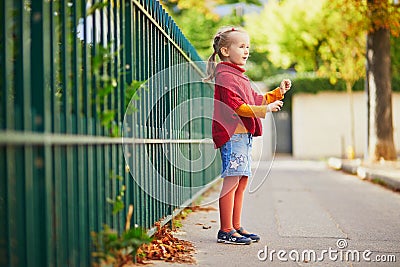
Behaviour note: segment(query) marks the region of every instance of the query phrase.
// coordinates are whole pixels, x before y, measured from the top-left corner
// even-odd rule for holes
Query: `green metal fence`
[[[159,102],[149,118],[140,117],[143,110],[134,111],[133,137],[125,139],[125,145],[132,147],[132,155],[126,159],[121,139],[125,112],[130,97],[137,87],[137,81],[146,81],[160,71],[177,64],[187,63],[192,67],[189,71],[200,77],[204,69],[196,52],[158,2],[153,0],[77,1],[42,1],[2,0],[0,6],[1,21],[0,28],[0,87],[0,266],[89,266],[92,261],[90,254],[92,247],[90,231],[100,231],[104,223],[120,231],[124,229],[127,205],[134,204],[132,223],[151,229],[156,221],[168,221],[179,209],[192,201],[205,187],[198,186],[210,184],[218,175],[220,168],[218,161],[206,164],[209,159],[204,159],[204,168],[200,171],[192,171],[174,166],[170,159],[178,161],[181,154],[190,159],[196,159],[213,147],[212,142],[203,140],[211,135],[211,120],[201,118],[185,124],[190,119],[192,106],[187,107],[188,112],[168,118],[167,123],[162,123],[178,105],[191,98],[212,98],[213,92],[209,85],[198,83],[181,85],[178,79],[185,79],[185,73],[175,78],[175,73],[165,76],[163,81],[149,82],[139,95],[140,109],[145,109],[155,101]],[[107,198],[115,199],[124,185],[125,189],[122,200],[125,209],[116,215],[112,214],[113,205],[107,202]],[[149,195],[139,185],[142,181],[159,196],[168,196],[172,202],[167,203]],[[173,185],[181,185],[192,190],[178,190],[174,187],[162,187],[155,178],[159,174]],[[201,110],[209,110],[208,101],[201,101]],[[170,90],[164,90],[166,84]]]

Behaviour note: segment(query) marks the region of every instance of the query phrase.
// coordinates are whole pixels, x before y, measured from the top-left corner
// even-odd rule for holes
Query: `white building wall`
[[[350,99],[348,93],[328,92],[321,92],[317,94],[307,94],[301,93],[293,95],[292,110],[292,128],[293,156],[297,158],[323,158],[331,156],[335,156],[339,157],[346,153],[346,149],[351,143],[350,110]],[[353,92],[354,99],[355,151],[357,156],[362,157],[366,148],[367,116],[367,111],[366,96],[364,92]],[[394,135],[396,150],[400,152],[400,93],[393,93],[392,99],[393,111],[393,119]]]

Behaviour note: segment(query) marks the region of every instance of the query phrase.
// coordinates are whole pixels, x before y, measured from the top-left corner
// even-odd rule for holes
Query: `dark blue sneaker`
[[[238,233],[243,236],[248,238],[251,239],[252,242],[257,242],[261,239],[260,238],[258,235],[252,233],[244,234],[243,231],[244,231],[243,227],[240,227],[237,231],[236,229],[237,233]]]
[[[217,242],[220,243],[233,244],[244,245],[248,245],[252,242],[251,239],[243,236],[233,236],[236,232],[236,230],[232,229],[229,233],[219,230],[217,238]]]

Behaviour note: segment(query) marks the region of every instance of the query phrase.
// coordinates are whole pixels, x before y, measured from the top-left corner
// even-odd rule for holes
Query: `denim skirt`
[[[234,134],[227,143],[226,143],[220,148],[222,163],[222,168],[221,177],[232,176],[251,176],[251,154],[253,138],[252,134],[248,133],[241,134]]]

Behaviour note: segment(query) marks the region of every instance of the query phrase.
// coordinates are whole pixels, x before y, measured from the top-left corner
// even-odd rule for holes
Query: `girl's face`
[[[223,62],[224,61],[225,61],[238,65],[238,66],[243,68],[245,65],[249,56],[250,39],[249,38],[248,34],[241,32],[236,31],[238,32],[234,32],[230,33],[231,45],[228,47],[223,47],[222,46],[221,51],[224,56]]]

